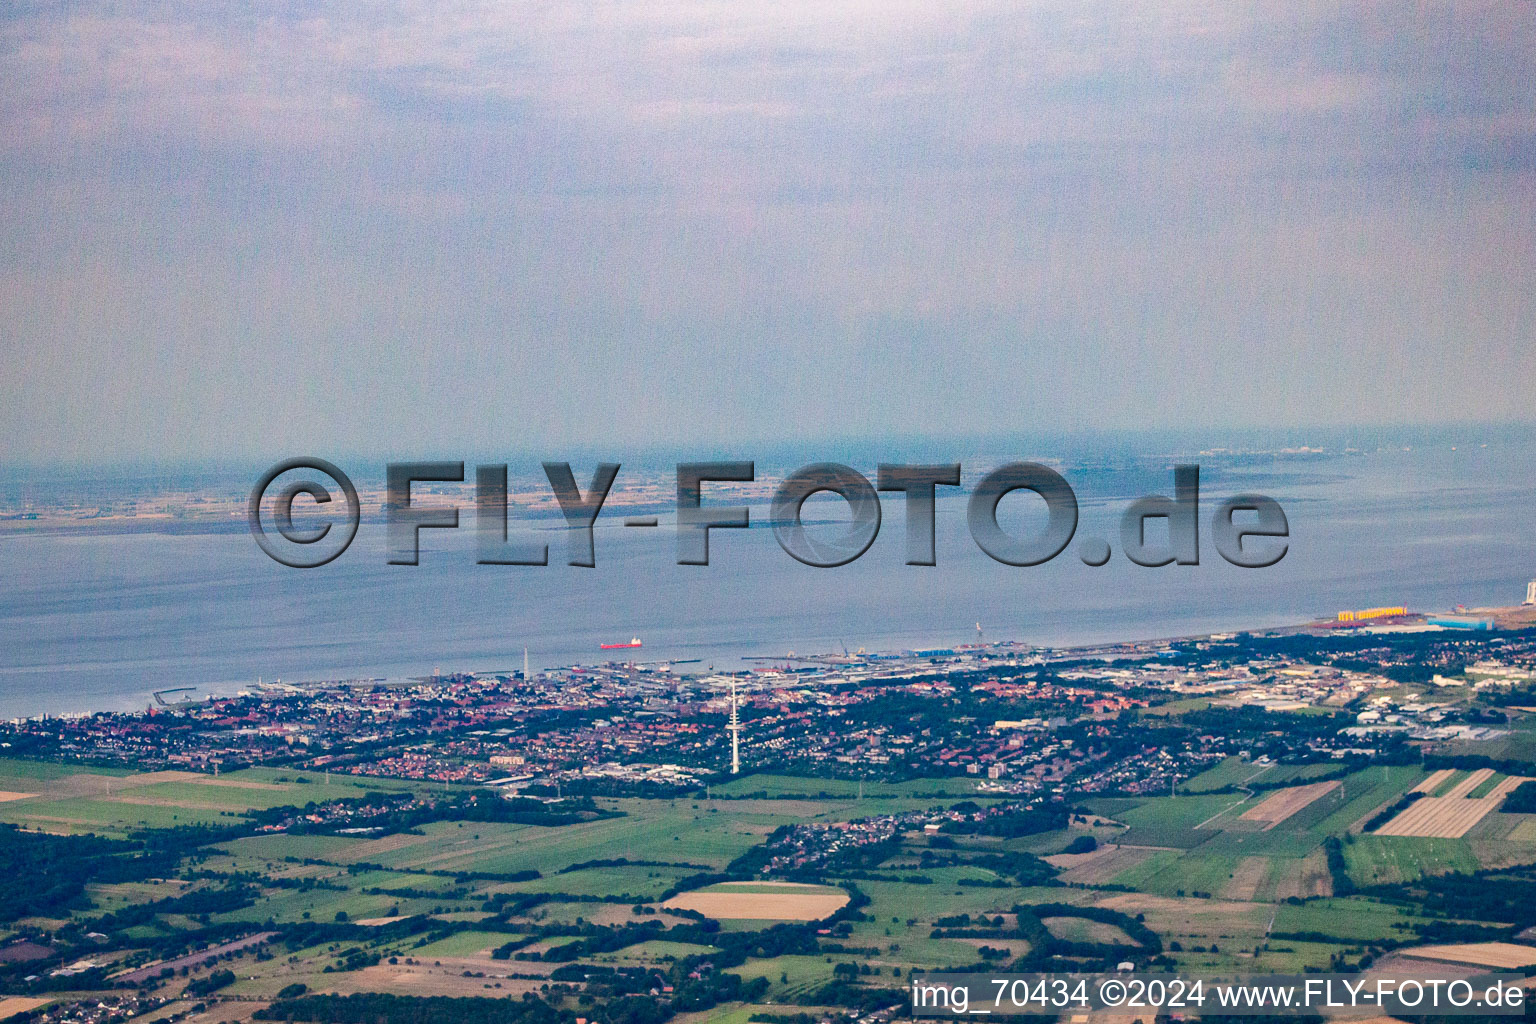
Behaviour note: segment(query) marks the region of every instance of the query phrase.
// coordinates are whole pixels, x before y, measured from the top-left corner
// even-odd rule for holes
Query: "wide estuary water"
[[[1108,537],[1117,549],[1108,566],[1087,568],[1070,548],[1048,566],[1018,569],[993,562],[969,539],[963,496],[939,503],[937,567],[903,565],[904,516],[898,495],[887,495],[881,537],[861,560],[837,569],[809,569],[783,553],[768,528],[715,533],[710,567],[677,566],[669,516],[654,531],[599,525],[596,568],[479,566],[470,529],[424,531],[421,566],[388,566],[382,525],[366,520],[353,547],[333,564],[313,571],[289,570],[266,559],[243,529],[196,533],[11,533],[0,545],[0,716],[144,707],[152,690],[195,685],[201,693],[228,691],[257,681],[418,676],[440,671],[520,668],[526,646],[534,667],[606,660],[598,644],[642,637],[641,660],[696,659],[698,669],[739,667],[752,655],[937,646],[971,642],[979,621],[986,637],[1052,645],[1160,637],[1294,623],[1345,608],[1405,604],[1416,610],[1519,603],[1536,571],[1536,448],[1527,434],[1466,432],[1348,454],[1246,460],[1184,456],[1203,465],[1201,566],[1142,568],[1120,556],[1117,522],[1128,495],[1104,493],[1113,477],[1063,467],[1083,503],[1079,536]],[[1246,489],[1271,494],[1288,513],[1292,534],[1288,557],[1271,569],[1243,570],[1224,563],[1209,540],[1208,515],[1218,499]],[[1165,462],[1137,483],[1172,491]],[[552,562],[561,563],[565,545],[552,534]]]

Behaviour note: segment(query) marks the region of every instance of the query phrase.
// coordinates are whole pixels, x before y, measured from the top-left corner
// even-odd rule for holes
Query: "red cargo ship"
[[[599,649],[606,650],[623,649],[638,648],[642,646],[642,642],[637,636],[627,643],[621,643],[601,644]]]

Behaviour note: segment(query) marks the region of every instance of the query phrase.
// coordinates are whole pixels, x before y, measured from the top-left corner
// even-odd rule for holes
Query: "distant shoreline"
[[[1320,632],[1331,628],[1332,621],[1320,619],[1306,622],[1137,639],[1079,644],[1034,645],[1014,640],[991,641],[981,646],[956,645],[950,654],[932,655],[933,658],[958,657],[985,652],[1048,652],[1054,659],[1123,657],[1139,654],[1153,658],[1159,649],[1172,644],[1218,640],[1231,635],[1272,636]],[[411,686],[430,680],[431,676],[384,676],[206,683],[161,688],[140,694],[142,707],[101,706],[80,710],[5,717],[9,719],[80,718],[94,715],[134,713],[145,708],[191,705],[237,696],[258,686],[304,690],[359,686]],[[1536,606],[1518,605],[1468,609],[1465,614],[1492,617],[1498,629],[1536,628]],[[682,660],[648,656],[630,661],[618,659],[579,661],[541,667],[541,673],[600,668],[613,665],[670,665]],[[832,666],[843,664],[834,650],[812,654],[737,655],[739,661],[781,661]],[[911,649],[879,649],[846,664],[861,665],[925,660]],[[751,677],[753,666],[683,671],[678,676],[729,675]],[[1413,612],[1395,619],[1414,620],[1400,623],[1425,632],[1444,629],[1422,622],[1437,612]],[[520,670],[449,669],[442,678],[459,675],[485,677],[508,675]],[[1367,620],[1348,629],[1343,635],[1381,630],[1400,631],[1385,623],[1374,626]],[[183,700],[157,702],[157,694],[193,692],[197,695]]]

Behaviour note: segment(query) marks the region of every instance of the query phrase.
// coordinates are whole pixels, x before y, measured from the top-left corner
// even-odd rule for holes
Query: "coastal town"
[[[817,773],[833,778],[892,780],[936,774],[975,779],[978,791],[1002,794],[1161,793],[1234,753],[1283,760],[1391,757],[1405,748],[1497,741],[1516,703],[1500,697],[1536,686],[1536,642],[1524,635],[1461,627],[1452,619],[1378,608],[1372,616],[1284,630],[1055,650],[1008,642],[901,652],[786,656],[745,672],[703,673],[665,663],[615,661],[528,673],[446,674],[413,680],[259,684],[231,695],[167,702],[159,695],[143,712],[45,716],[0,724],[0,751],[95,764],[218,772],[260,766],[367,777],[492,786],[509,794],[554,791],[615,794],[688,791],[739,772]],[[1228,718],[1221,728],[1144,731],[1191,709]],[[1300,717],[1316,727],[1272,729],[1267,724]],[[1502,612],[1519,620],[1529,608]]]

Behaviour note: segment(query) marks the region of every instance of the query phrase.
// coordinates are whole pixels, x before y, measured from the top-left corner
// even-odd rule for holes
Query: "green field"
[[[518,936],[501,932],[464,931],[422,946],[411,948],[411,955],[420,958],[461,957],[475,957],[483,954],[488,955],[490,951],[512,940]]]
[[[1198,854],[1181,854],[1170,851],[1156,853],[1153,857],[1115,877],[1115,884],[1128,886],[1140,891],[1171,895],[1199,892],[1221,893],[1231,879],[1238,863],[1238,857]]]
[[[26,800],[0,803],[0,820],[43,831],[111,834],[122,835],[145,828],[165,829],[185,825],[207,825],[226,820],[219,810],[181,806],[171,803],[146,805],[133,802],[131,798],[118,799],[75,798],[55,800]]]
[[[1267,769],[1252,764],[1244,759],[1233,756],[1227,758],[1216,766],[1188,780],[1178,787],[1180,792],[1193,794],[1206,793],[1229,786],[1240,786],[1263,775]]]
[[[1500,783],[1508,777],[1503,774],[1495,771],[1465,795],[1471,799],[1479,799],[1485,796]]]
[[[1053,936],[1069,941],[1113,944],[1131,946],[1137,945],[1122,929],[1115,925],[1077,917],[1055,917],[1041,919],[1043,923]]]
[[[348,836],[272,834],[245,838],[222,844],[221,848],[241,858],[276,862],[286,858],[334,860],[346,858],[347,851],[365,840]]]
[[[654,940],[634,944],[612,954],[600,954],[594,957],[594,962],[632,965],[658,964],[693,956],[704,956],[717,952],[717,947],[663,940]]]
[[[1214,818],[1245,801],[1243,794],[1208,794],[1152,798],[1115,816],[1132,828],[1145,828],[1165,830],[1191,829]]]
[[[770,797],[802,795],[820,798],[824,796],[834,798],[856,797],[861,791],[865,797],[911,797],[941,794],[959,797],[969,797],[977,794],[978,779],[947,777],[890,783],[875,781],[860,782],[846,779],[760,774],[753,774],[712,788],[712,794],[724,796],[739,796],[764,792]]]
[[[184,772],[133,773],[124,771],[0,760],[0,790],[27,796],[0,802],[0,820],[32,829],[63,833],[92,833],[120,837],[145,829],[165,829],[188,825],[232,824],[254,811],[360,795],[370,790],[395,790],[412,788],[407,784],[342,776],[252,769],[215,776]]]
[[[1192,711],[1202,711],[1213,705],[1209,698],[1197,697],[1190,697],[1170,701],[1166,703],[1154,705],[1141,711],[1142,715],[1157,716],[1166,716],[1179,715]]]
[[[1242,786],[1253,782],[1268,787],[1280,783],[1292,783],[1301,784],[1317,776],[1334,772],[1339,768],[1336,764],[1324,763],[1296,765],[1275,764],[1258,765],[1234,756],[1179,786],[1180,793],[1200,794],[1230,786]]]
[[[746,964],[734,971],[746,980],[764,976],[770,982],[769,997],[778,1000],[787,1000],[814,990],[832,981],[834,964],[825,957],[792,955],[766,959],[749,959]]]
[[[497,887],[501,891],[536,893],[567,893],[577,895],[604,896],[627,895],[643,901],[659,897],[680,878],[693,873],[690,869],[641,866],[621,866],[582,869],[578,871],[550,874],[534,880],[507,884]]]
[[[126,769],[63,765],[46,762],[6,758],[0,760],[0,789],[13,792],[26,792],[38,787],[42,783],[55,782],[78,775],[96,776],[109,779],[125,777],[133,773]]]
[[[1456,838],[1435,838],[1358,835],[1344,846],[1345,860],[1351,879],[1361,886],[1408,881],[1430,874],[1439,874],[1451,871],[1473,872],[1481,867],[1467,840]]]
[[[1324,934],[1346,940],[1363,941],[1400,938],[1406,933],[1397,927],[1420,919],[1396,907],[1362,898],[1316,900],[1299,906],[1281,905],[1276,912],[1274,929],[1279,932],[1306,932]]]

